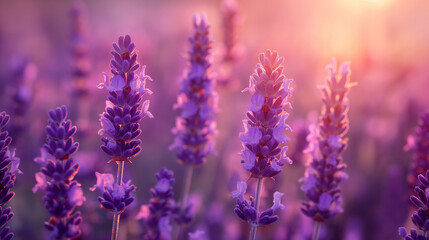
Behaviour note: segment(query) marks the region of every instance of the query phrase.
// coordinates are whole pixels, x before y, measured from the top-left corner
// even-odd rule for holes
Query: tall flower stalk
[[[117,174],[115,184],[109,181],[107,185],[103,176],[109,176],[100,174],[97,177],[97,184],[103,196],[99,198],[101,206],[113,212],[114,216],[112,230],[112,239],[117,239],[118,237],[120,215],[125,209],[134,199],[130,194],[135,188],[130,181],[123,183],[123,178],[124,162],[131,162],[130,159],[138,155],[142,149],[140,147],[141,141],[137,138],[141,133],[139,121],[147,116],[153,118],[152,114],[148,110],[149,104],[149,100],[142,102],[142,96],[153,93],[145,87],[147,80],[152,80],[149,76],[145,74],[145,66],[143,66],[139,75],[135,73],[140,66],[137,62],[137,56],[134,43],[132,43],[129,35],[119,37],[118,43],[113,43],[114,51],[112,51],[113,58],[110,64],[113,77],[110,79],[106,73],[104,77],[104,82],[98,85],[99,89],[106,88],[108,91],[108,98],[105,110],[100,116],[100,121],[102,128],[98,133],[102,136],[102,142],[101,149],[107,154],[113,158],[108,162],[115,162],[118,166]]]
[[[50,239],[73,239],[79,237],[81,234],[80,226],[82,219],[80,212],[74,211],[77,206],[81,206],[86,199],[85,198],[80,184],[74,179],[79,170],[79,164],[75,163],[72,156],[78,149],[79,144],[73,140],[73,136],[76,132],[77,128],[73,126],[70,120],[66,119],[68,114],[65,106],[50,110],[48,124],[46,128],[46,132],[47,136],[46,143],[41,149],[41,156],[34,159],[41,167],[40,172],[36,173],[35,177],[37,182],[33,189],[34,193],[41,189],[45,193],[44,202],[45,207],[52,217],[44,224],[46,229],[50,230]]]
[[[4,209],[4,205],[11,200],[15,195],[15,193],[11,191],[14,186],[15,181],[16,177],[16,173],[22,173],[18,168],[20,162],[19,158],[15,157],[15,150],[10,151],[9,146],[12,141],[12,139],[4,129],[10,120],[10,116],[4,112],[1,112],[0,115],[0,230],[0,239],[9,240],[14,236],[9,227],[5,227],[6,223],[8,223],[14,215],[10,207]]]
[[[315,221],[313,240],[317,240],[319,236],[320,226],[322,222],[333,217],[340,212],[342,212],[339,184],[342,180],[347,179],[347,174],[343,171],[347,166],[343,163],[342,154],[346,150],[348,140],[345,136],[349,128],[349,121],[348,116],[349,104],[348,95],[350,88],[355,84],[350,82],[350,71],[348,63],[344,63],[341,68],[341,72],[337,73],[335,61],[327,67],[329,74],[326,79],[326,84],[322,89],[322,99],[323,105],[318,128],[314,125],[310,126],[309,145],[305,151],[311,155],[311,160],[308,165],[305,173],[305,177],[301,179],[304,183],[301,187],[308,199],[307,201],[302,203],[301,211],[307,216],[311,218]]]
[[[242,159],[241,162],[243,168],[250,173],[250,179],[255,178],[257,182],[256,192],[255,196],[250,197],[250,200],[246,200],[244,196],[246,192],[247,186],[246,182],[239,182],[237,185],[237,190],[232,192],[232,197],[237,199],[237,204],[234,210],[237,215],[243,220],[249,223],[251,227],[249,238],[252,240],[256,238],[256,230],[258,226],[270,224],[276,221],[279,217],[273,213],[278,209],[284,210],[285,206],[280,201],[284,193],[275,192],[273,197],[274,199],[272,207],[262,212],[259,211],[260,197],[264,178],[273,178],[282,171],[282,167],[287,160],[291,164],[291,160],[286,156],[287,147],[285,145],[289,140],[285,135],[285,130],[292,130],[285,122],[288,116],[285,108],[290,105],[288,98],[291,93],[290,83],[292,80],[285,77],[282,64],[284,59],[277,54],[279,53],[268,50],[266,52],[259,55],[260,63],[257,64],[255,71],[250,77],[249,83],[249,87],[244,90],[252,94],[250,102],[248,106],[247,118],[243,121],[245,131],[239,134],[243,147],[241,154]]]
[[[411,172],[408,177],[408,181],[412,187],[419,184],[418,175],[423,174],[429,169],[429,113],[423,113],[419,118],[417,127],[416,127],[414,135],[408,136],[407,141],[407,145],[403,148],[407,151],[413,151],[413,157],[411,163]]]
[[[215,113],[217,112],[217,95],[214,90],[214,80],[210,75],[209,71],[211,66],[210,59],[211,42],[209,38],[209,26],[204,15],[198,16],[194,14],[193,21],[194,31],[192,36],[189,40],[191,47],[189,54],[190,69],[182,81],[182,87],[178,94],[177,103],[174,107],[181,110],[181,115],[176,118],[176,125],[172,131],[176,136],[174,142],[169,149],[178,149],[177,156],[179,163],[186,165],[185,179],[182,203],[182,207],[186,204],[192,179],[192,174],[194,166],[200,166],[206,161],[206,157],[214,152],[214,136],[216,133]]]
[[[87,39],[88,28],[87,17],[85,6],[83,2],[79,1],[75,1],[73,4],[70,15],[71,15],[71,29],[72,63],[73,90],[74,94],[80,98],[88,94],[88,82],[90,74],[90,70],[91,66],[89,58],[89,53]]]

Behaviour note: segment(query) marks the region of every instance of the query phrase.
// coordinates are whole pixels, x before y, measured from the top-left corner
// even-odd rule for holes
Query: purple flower
[[[189,239],[190,240],[208,240],[208,236],[207,238],[205,231],[200,230],[196,230],[196,231],[192,233],[190,232],[188,233]]]
[[[77,206],[81,206],[85,199],[81,186],[74,178],[79,169],[79,164],[75,163],[71,156],[78,150],[78,143],[73,141],[73,136],[76,132],[77,128],[73,126],[70,120],[66,120],[67,116],[67,108],[64,106],[49,111],[49,118],[46,130],[47,136],[46,143],[41,150],[41,156],[34,159],[41,167],[40,172],[36,173],[36,184],[33,188],[34,193],[40,189],[45,193],[44,201],[45,207],[52,216],[44,225],[50,232],[51,239],[69,238],[71,239],[79,237],[81,233],[80,226],[82,219],[79,212],[74,211]]]
[[[156,239],[170,239],[172,227],[171,225],[173,221],[179,224],[189,223],[193,216],[192,209],[192,205],[189,205],[182,209],[175,201],[174,196],[173,184],[175,181],[173,172],[164,167],[155,175],[158,181],[156,186],[150,189],[151,198],[148,205],[142,205],[140,211],[137,216],[137,219],[142,219],[147,227],[149,229],[143,238],[149,240]]]
[[[287,99],[290,94],[291,90],[289,86],[290,79],[286,79],[283,73],[283,66],[281,66],[283,59],[275,52],[268,51],[266,53],[259,56],[260,62],[257,66],[255,72],[250,78],[249,87],[244,90],[252,93],[250,104],[248,107],[247,119],[243,120],[244,128],[244,132],[239,135],[243,146],[242,159],[243,168],[251,173],[251,177],[260,178],[272,177],[281,172],[281,167],[287,158],[283,156],[287,147],[283,145],[290,140],[285,136],[285,130],[292,130],[285,122],[288,116],[284,109],[289,105]]]
[[[245,200],[244,194],[246,193],[247,185],[245,182],[238,182],[237,185],[237,190],[233,191],[231,195],[232,197],[237,199],[237,204],[234,210],[237,216],[238,216],[243,220],[255,226],[265,225],[270,224],[278,220],[278,216],[273,213],[279,209],[284,211],[285,206],[281,202],[282,193],[276,191],[273,196],[273,206],[264,211],[259,213],[255,206],[255,198],[250,196],[250,200]]]
[[[77,96],[81,97],[89,93],[88,83],[90,76],[91,65],[89,57],[89,51],[87,36],[88,30],[87,15],[85,6],[83,2],[78,1],[73,3],[70,15],[71,15],[71,29],[72,61],[71,72],[73,79],[73,93]]]
[[[203,14],[200,19],[194,14],[193,25],[194,23],[194,35],[188,40],[191,44],[191,49],[189,52],[190,70],[182,82],[182,88],[179,93],[175,107],[181,109],[181,115],[177,118],[175,127],[172,131],[176,136],[174,142],[169,148],[178,150],[177,157],[180,163],[198,165],[203,164],[209,154],[213,153],[214,143],[214,136],[216,132],[214,113],[217,112],[217,95],[214,91],[214,79],[210,76],[209,71],[211,64],[209,60],[211,46],[211,42],[208,37],[209,31],[209,27]]]
[[[419,183],[415,188],[416,195],[410,197],[411,203],[416,206],[418,210],[414,212],[411,218],[413,223],[417,229],[411,229],[410,234],[407,235],[407,230],[403,227],[399,227],[399,236],[407,240],[429,240],[429,216],[428,209],[429,203],[427,194],[429,187],[429,171],[427,171],[424,177],[421,173],[418,177]]]
[[[99,89],[106,88],[109,92],[108,101],[106,101],[106,109],[100,116],[100,121],[102,128],[98,133],[102,136],[102,144],[101,149],[113,158],[109,162],[127,161],[130,162],[130,158],[135,157],[141,150],[140,146],[141,142],[137,137],[141,134],[139,121],[146,116],[153,117],[151,113],[148,111],[149,101],[142,102],[142,97],[146,94],[151,94],[152,92],[146,88],[146,80],[151,80],[151,78],[145,74],[145,66],[141,67],[141,74],[136,74],[137,69],[141,66],[137,63],[137,56],[134,43],[131,42],[131,39],[129,35],[119,38],[118,44],[113,43],[114,51],[112,51],[113,58],[110,65],[113,77],[109,78],[107,74],[104,74],[104,82],[98,85]]]
[[[348,131],[349,125],[348,112],[349,108],[348,95],[350,89],[354,84],[350,82],[350,72],[348,63],[344,63],[338,75],[334,60],[333,64],[328,66],[329,75],[326,79],[326,86],[322,88],[322,98],[323,106],[320,119],[319,127],[314,126],[310,126],[310,133],[308,136],[309,144],[305,152],[311,155],[312,159],[308,166],[304,177],[300,181],[305,183],[301,187],[309,201],[304,202],[301,209],[304,214],[318,222],[322,222],[333,217],[338,213],[342,212],[341,203],[341,197],[339,187],[339,183],[348,177],[344,170],[346,166],[343,162],[342,158],[342,154],[346,148],[348,139],[344,137]]]
[[[15,157],[15,150],[9,151],[9,146],[12,141],[12,139],[4,129],[11,117],[4,112],[1,112],[0,115],[0,230],[0,238],[9,240],[15,235],[10,231],[9,227],[4,227],[5,225],[14,215],[10,207],[6,208],[3,208],[5,204],[11,200],[14,196],[16,194],[10,190],[14,187],[16,177],[16,173],[22,173],[18,168],[20,162],[19,158]]]
[[[151,188],[150,191],[151,196],[152,196],[148,205],[143,205],[139,214],[138,213],[139,219],[143,219],[148,229],[147,233],[145,234],[144,239],[150,240],[151,239],[171,239],[171,226],[170,217],[176,206],[174,198],[174,193],[172,185],[175,181],[173,172],[163,167],[156,175],[158,182],[155,188]]]
[[[113,212],[122,213],[126,208],[129,205],[134,201],[134,197],[131,196],[131,192],[135,191],[136,187],[133,185],[131,185],[131,179],[125,182],[120,185],[114,183],[114,178],[112,174],[106,173],[100,173],[96,172],[97,182],[94,186],[89,189],[92,191],[98,189],[102,195],[98,199],[102,207]]]
[[[413,151],[413,158],[411,162],[411,172],[408,180],[411,186],[418,185],[417,176],[426,172],[429,168],[429,113],[423,113],[420,117],[418,122],[418,126],[416,127],[414,135],[408,136],[407,141],[407,145],[403,148],[407,151]]]
[[[223,0],[222,3],[222,19],[223,29],[222,27],[223,32],[224,52],[223,61],[233,61],[237,59],[238,55],[237,51],[236,36],[236,31],[238,20],[238,8],[236,0]]]
[[[259,55],[260,63],[257,64],[255,72],[250,76],[249,83],[249,87],[243,90],[252,94],[248,107],[247,118],[243,120],[244,130],[239,136],[243,147],[241,154],[242,159],[241,163],[244,169],[249,172],[250,178],[257,178],[257,185],[255,197],[251,197],[250,200],[246,200],[244,196],[247,186],[246,182],[241,182],[237,184],[237,191],[232,192],[232,197],[237,198],[236,206],[234,210],[237,216],[251,224],[250,239],[254,239],[256,234],[256,229],[258,226],[270,224],[278,220],[278,216],[273,214],[277,210],[286,208],[280,203],[280,199],[284,194],[277,192],[274,193],[274,206],[262,212],[259,211],[259,197],[264,178],[271,178],[280,173],[285,161],[292,162],[286,155],[287,147],[284,145],[290,140],[285,135],[285,130],[292,130],[286,123],[288,115],[285,110],[290,105],[287,99],[291,93],[291,89],[289,85],[292,80],[286,78],[283,72],[283,58],[279,56],[277,52],[268,51]]]

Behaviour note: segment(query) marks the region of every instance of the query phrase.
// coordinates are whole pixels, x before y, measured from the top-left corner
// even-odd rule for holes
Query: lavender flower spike
[[[301,210],[307,216],[312,218],[316,221],[315,228],[315,235],[317,240],[320,223],[335,216],[337,214],[343,210],[340,205],[341,199],[339,183],[348,177],[344,170],[346,166],[343,162],[341,154],[346,150],[348,139],[344,137],[349,128],[349,121],[348,117],[349,103],[347,98],[350,88],[355,84],[350,82],[350,71],[348,63],[344,63],[339,74],[337,72],[335,61],[327,67],[329,74],[326,80],[326,86],[322,88],[322,98],[323,106],[320,119],[319,127],[311,126],[308,138],[310,142],[306,152],[311,154],[312,159],[309,163],[304,178],[300,180],[305,183],[301,187],[309,201],[303,203]]]
[[[187,200],[192,180],[193,167],[202,165],[206,161],[206,157],[214,152],[214,137],[216,133],[215,113],[218,111],[217,106],[217,95],[214,90],[214,80],[210,73],[210,69],[211,65],[210,60],[211,40],[209,38],[209,26],[204,15],[199,16],[193,15],[193,25],[194,29],[192,37],[188,38],[192,49],[188,50],[189,55],[190,69],[182,81],[182,87],[178,94],[177,103],[173,107],[181,109],[181,115],[176,118],[176,126],[171,130],[176,136],[174,142],[170,147],[170,150],[177,149],[177,158],[179,163],[187,165],[186,168],[184,186],[182,194],[181,210],[185,210],[188,206]],[[180,239],[181,232],[178,237]]]
[[[408,177],[408,181],[412,187],[419,184],[417,177],[421,174],[425,174],[426,171],[429,170],[429,113],[422,113],[419,119],[418,124],[415,130],[415,134],[408,136],[407,141],[407,145],[403,148],[407,151],[411,150],[414,152],[413,157],[411,164],[411,172]]]
[[[285,110],[287,106],[290,106],[288,99],[291,93],[290,83],[292,80],[285,77],[282,64],[283,60],[277,53],[269,50],[259,55],[260,62],[256,67],[255,73],[250,76],[249,85],[244,91],[249,91],[252,95],[248,108],[247,119],[243,120],[245,132],[239,134],[243,147],[241,154],[242,160],[241,162],[244,169],[249,172],[251,178],[257,178],[257,185],[256,196],[249,201],[243,198],[247,186],[245,182],[238,183],[238,192],[233,192],[233,197],[237,198],[237,205],[234,212],[242,219],[250,223],[251,225],[250,239],[255,239],[256,229],[259,225],[269,224],[277,220],[278,216],[273,216],[275,210],[285,208],[279,203],[282,193],[274,192],[275,206],[259,214],[259,197],[263,179],[273,177],[280,173],[285,161],[292,163],[290,159],[285,155],[287,148],[285,144],[290,140],[284,135],[286,130],[292,130],[285,122],[288,116]]]
[[[148,240],[163,239],[171,239],[171,232],[172,228],[171,226],[172,214],[176,206],[174,198],[174,191],[172,185],[175,181],[173,172],[163,167],[156,175],[158,182],[155,187],[150,189],[151,198],[148,205],[142,205],[141,210],[137,218],[139,219],[143,219],[148,229],[147,233],[145,234],[144,239]]]
[[[80,226],[82,219],[80,213],[74,211],[77,206],[81,206],[85,200],[81,186],[74,178],[78,172],[80,165],[74,162],[72,156],[78,149],[78,143],[73,141],[73,136],[76,132],[77,128],[73,126],[70,120],[66,120],[67,116],[67,108],[64,106],[49,111],[49,117],[48,124],[46,128],[47,138],[46,143],[41,150],[41,157],[37,157],[35,160],[41,167],[40,172],[36,173],[36,179],[37,183],[33,189],[33,193],[41,189],[45,194],[44,201],[45,207],[52,217],[44,224],[45,228],[49,230],[51,239],[64,239],[62,238],[73,239],[79,237],[81,233]]]
[[[174,107],[181,109],[181,114],[176,120],[176,126],[172,131],[176,136],[174,142],[169,149],[178,149],[177,157],[180,163],[194,165],[200,165],[204,163],[208,155],[213,153],[214,145],[214,136],[216,133],[216,127],[214,113],[217,112],[217,95],[214,91],[214,79],[210,76],[209,71],[211,64],[209,60],[211,46],[211,42],[208,36],[210,27],[206,22],[205,16],[201,15],[200,20],[195,14],[193,19],[194,29],[194,35],[188,40],[191,44],[191,50],[189,51],[190,63],[190,70],[182,83],[182,88],[179,92],[177,103]]]
[[[152,80],[149,76],[145,74],[145,66],[143,66],[139,75],[135,74],[140,65],[137,62],[137,56],[134,43],[132,43],[129,35],[119,37],[118,43],[113,43],[114,51],[112,51],[113,58],[110,64],[113,77],[109,78],[107,74],[105,74],[104,82],[98,85],[99,89],[106,88],[109,94],[105,110],[100,116],[100,121],[102,128],[98,133],[103,136],[101,139],[103,143],[100,149],[113,158],[108,162],[117,162],[118,168],[116,183],[111,191],[107,189],[108,194],[103,193],[103,197],[98,199],[104,202],[103,207],[114,210],[114,217],[112,229],[112,239],[118,239],[119,221],[120,214],[124,211],[121,207],[125,207],[132,198],[125,200],[125,206],[118,207],[106,206],[107,202],[111,202],[108,195],[112,195],[119,194],[118,198],[127,198],[129,193],[135,189],[128,183],[122,184],[124,161],[131,162],[129,159],[139,154],[141,141],[137,138],[141,132],[139,123],[141,119],[147,116],[154,117],[148,110],[149,104],[149,100],[142,102],[142,97],[146,94],[151,94],[152,92],[146,88],[146,80]],[[118,185],[118,189],[114,188]],[[115,190],[121,191],[119,193]]]
[[[16,173],[22,173],[18,168],[20,160],[19,158],[15,157],[15,150],[10,151],[9,146],[12,140],[8,133],[4,128],[8,123],[11,117],[4,112],[1,112],[0,115],[0,230],[0,239],[10,240],[14,236],[9,227],[4,227],[7,222],[10,221],[14,214],[13,213],[10,207],[6,208],[2,207],[14,197],[15,193],[10,190],[14,187],[14,183],[16,178]]]
[[[415,188],[416,196],[411,196],[410,201],[419,209],[414,212],[411,218],[413,223],[418,229],[411,229],[410,233],[409,235],[404,227],[399,227],[399,236],[407,240],[429,240],[429,202],[427,196],[427,192],[429,188],[429,171],[427,171],[424,177],[421,173],[418,177],[419,183]]]

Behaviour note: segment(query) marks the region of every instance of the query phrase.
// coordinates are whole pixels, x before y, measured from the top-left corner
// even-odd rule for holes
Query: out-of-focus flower
[[[37,76],[37,68],[35,64],[28,59],[16,56],[14,56],[11,61],[11,68],[12,72],[11,81],[11,88],[8,92],[12,93],[12,105],[12,112],[14,117],[14,121],[12,123],[12,135],[16,139],[28,126],[27,117],[27,113],[32,103],[33,95],[33,83]]]
[[[193,25],[194,23],[194,34],[189,40],[192,49],[189,52],[190,70],[187,75],[182,81],[182,87],[178,95],[177,104],[173,107],[181,109],[181,115],[177,118],[175,127],[172,131],[176,136],[174,142],[169,148],[178,150],[177,157],[180,163],[186,164],[199,165],[203,164],[209,154],[213,153],[214,145],[214,136],[216,133],[216,127],[214,115],[217,111],[217,95],[214,91],[214,79],[210,76],[209,71],[211,64],[209,60],[211,46],[211,42],[208,36],[209,32],[209,26],[204,15],[199,18],[194,14]]]
[[[46,143],[41,150],[41,156],[34,159],[41,167],[40,172],[36,173],[36,184],[33,188],[34,193],[40,189],[45,193],[44,201],[45,207],[51,216],[50,220],[44,223],[45,226],[50,232],[51,239],[59,239],[64,238],[73,239],[79,237],[81,233],[80,226],[82,219],[79,212],[74,211],[77,206],[81,206],[85,200],[81,186],[74,178],[78,172],[79,166],[70,156],[77,151],[79,144],[73,141],[73,136],[77,129],[67,118],[67,108],[63,106],[49,111],[49,117],[48,124],[46,128],[47,138]]]
[[[238,3],[234,0],[223,0],[221,8],[222,12],[223,36],[224,49],[223,60],[226,61],[232,61],[236,60],[238,56],[238,52],[236,40],[236,30],[238,23]]]
[[[192,219],[192,215],[189,216],[190,209],[185,207],[185,211],[181,211],[180,206],[174,201],[174,192],[172,184],[175,182],[174,175],[172,171],[166,168],[162,168],[156,175],[158,182],[156,186],[150,189],[151,198],[148,205],[142,205],[140,211],[137,216],[137,219],[142,219],[147,227],[149,229],[143,238],[148,240],[155,239],[171,239],[171,231],[172,229],[171,224],[173,220],[180,224],[187,223]]]
[[[330,218],[343,211],[340,205],[341,197],[339,187],[339,183],[348,177],[343,171],[346,166],[343,162],[342,158],[342,154],[346,148],[348,139],[344,137],[348,130],[349,126],[348,112],[349,108],[349,104],[347,96],[350,89],[354,84],[350,82],[350,72],[348,63],[344,63],[338,75],[334,60],[333,64],[328,66],[329,75],[326,79],[326,86],[322,88],[322,100],[323,104],[319,127],[313,126],[310,127],[310,133],[308,136],[309,144],[306,152],[311,154],[312,159],[309,163],[304,178],[299,181],[305,182],[301,188],[306,194],[308,201],[303,203],[301,210],[306,215],[312,218],[316,221],[321,222]]]
[[[15,195],[15,193],[11,191],[14,185],[16,178],[16,173],[22,173],[18,168],[19,162],[19,158],[15,157],[15,149],[10,152],[9,147],[13,139],[8,135],[8,131],[4,130],[10,119],[10,116],[4,112],[1,112],[0,115],[0,230],[0,238],[9,240],[14,236],[9,227],[4,227],[5,225],[14,215],[10,207],[6,208],[3,208],[6,203],[12,200]]]
[[[71,18],[71,26],[72,64],[73,89],[73,93],[79,97],[81,97],[89,93],[88,84],[91,70],[91,65],[89,57],[89,50],[87,38],[88,32],[87,14],[84,3],[80,1],[74,1],[70,14]]]
[[[200,230],[196,230],[196,231],[191,233],[191,232],[188,233],[189,239],[190,240],[208,240],[208,236],[207,238],[205,231]]]
[[[411,196],[409,201],[419,209],[414,212],[411,218],[413,223],[418,229],[411,229],[410,233],[409,235],[404,227],[399,227],[399,236],[407,240],[428,240],[429,238],[428,234],[429,230],[429,216],[428,209],[429,203],[428,199],[427,194],[429,187],[429,171],[427,171],[424,177],[421,173],[418,177],[419,183],[415,188],[416,196]]]
[[[404,150],[409,151],[413,151],[413,158],[411,162],[411,172],[408,177],[408,181],[411,187],[420,184],[417,180],[417,176],[426,172],[429,168],[429,113],[422,113],[418,121],[418,126],[416,127],[414,135],[410,135],[407,139],[407,143],[404,148]]]

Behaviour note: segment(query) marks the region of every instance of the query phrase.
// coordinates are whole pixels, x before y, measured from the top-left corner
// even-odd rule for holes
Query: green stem
[[[192,180],[193,172],[193,165],[190,164],[186,166],[185,179],[182,199],[181,206],[182,210],[186,205],[187,200],[188,202],[189,191],[190,193],[190,188]]]
[[[255,240],[256,238],[256,229],[258,224],[258,220],[259,204],[260,191],[262,186],[262,178],[258,178],[257,182],[257,186],[255,200],[255,208],[257,215],[256,213],[257,218],[256,219],[256,224],[252,224],[249,237],[249,240]]]
[[[119,227],[120,217],[120,213],[117,211],[115,211],[113,221],[112,227],[112,231],[111,240],[116,240],[118,239]],[[118,166],[116,181],[116,184],[121,185],[122,185],[123,177],[124,161],[117,162]]]
[[[321,223],[320,221],[315,221],[313,235],[312,240],[318,240],[319,238],[320,229]]]

